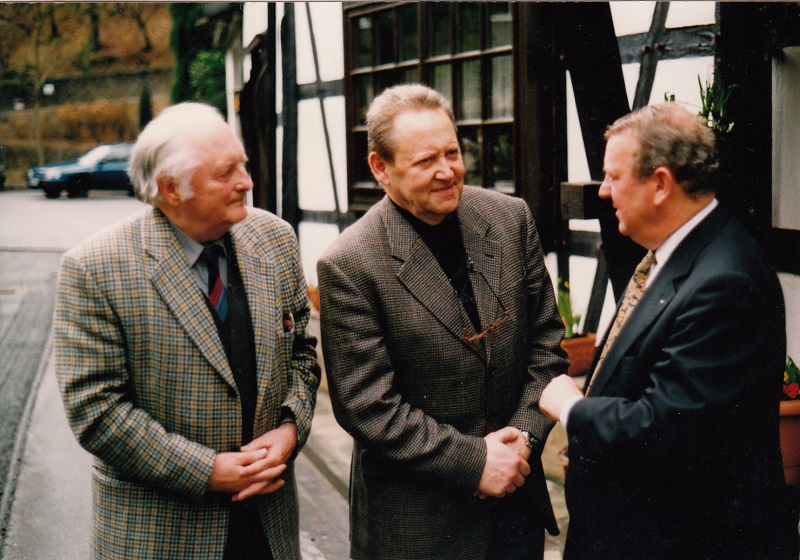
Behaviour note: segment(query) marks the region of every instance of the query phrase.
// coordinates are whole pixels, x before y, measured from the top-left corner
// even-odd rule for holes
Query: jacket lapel
[[[469,197],[465,194],[458,211],[466,253],[474,264],[474,271],[470,271],[470,279],[478,308],[481,324],[484,329],[497,320],[503,312],[498,298],[501,291],[502,251],[500,243],[492,239],[490,233],[490,224],[471,206]],[[483,339],[488,361],[491,356],[491,342],[493,338],[491,335]]]
[[[678,246],[651,285],[648,286],[632,314],[620,332],[614,344],[609,350],[600,370],[593,373],[598,377],[593,384],[593,395],[601,394],[603,388],[616,370],[620,360],[627,352],[636,340],[653,325],[674,297],[682,279],[689,275],[694,266],[698,255],[717,234],[731,216],[723,208],[718,207],[689,234]]]
[[[152,259],[150,277],[154,288],[188,336],[203,354],[209,362],[232,387],[236,385],[213,319],[208,308],[203,299],[203,295],[192,276],[183,251],[164,215],[157,208],[143,221],[142,231],[144,247]]]
[[[263,245],[245,220],[231,228],[231,237],[246,293],[251,316],[254,337],[257,368],[258,398],[256,405],[256,426],[261,422],[260,414],[266,412],[265,400],[269,394],[268,388],[272,372],[272,354],[267,350],[276,348],[279,343],[278,338],[277,326],[281,324],[279,315],[283,311],[277,307],[280,300],[275,279],[275,264],[265,256],[265,252],[259,248]]]
[[[411,225],[396,209],[386,196],[380,203],[392,257],[401,262],[397,275],[399,281],[450,333],[482,358],[486,358],[482,345],[464,341],[464,328],[469,333],[474,330],[466,313],[456,297],[448,279],[435,257]]]
[[[485,338],[482,343],[468,343],[464,340],[464,329],[468,335],[476,334],[468,315],[453,293],[450,283],[435,257],[413,228],[385,196],[381,204],[392,256],[403,262],[397,277],[414,297],[419,301],[441,322],[443,326],[486,362],[489,358],[491,350],[490,337]],[[490,238],[490,224],[471,206],[468,196],[464,196],[458,210],[458,215],[467,256],[475,267],[469,274],[478,309],[481,325],[488,326],[500,316],[502,310],[496,294],[500,294],[501,248],[499,243]]]

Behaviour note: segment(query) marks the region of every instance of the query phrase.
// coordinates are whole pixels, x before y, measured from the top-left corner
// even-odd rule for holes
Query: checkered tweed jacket
[[[524,201],[482,189],[465,187],[458,213],[467,254],[474,262],[475,272],[470,274],[482,325],[489,325],[502,314],[498,296],[510,313],[510,321],[489,334],[482,343],[464,341],[464,328],[476,333],[436,259],[408,221],[386,197],[338,239],[317,264],[321,298],[322,339],[331,394],[337,420],[355,439],[351,481],[351,554],[356,560],[389,559],[485,560],[490,517],[503,503],[473,497],[485,465],[486,447],[482,436],[507,424],[529,431],[543,442],[553,424],[538,411],[539,394],[551,378],[566,371],[567,361],[559,345],[564,333],[533,219]],[[513,497],[527,501],[536,525],[557,532],[539,460],[534,452],[531,477]]]
[[[55,319],[56,372],[70,424],[82,446],[95,456],[93,472],[93,557],[106,559],[222,559],[227,531],[227,497],[206,491],[216,452],[237,450],[241,442],[241,410],[235,381],[209,309],[193,277],[183,251],[163,213],[152,208],[139,217],[88,240],[65,254],[59,274]],[[308,318],[307,293],[294,234],[287,224],[262,210],[250,209],[248,217],[230,230],[252,314],[258,372],[258,395],[254,433],[259,435],[280,425],[282,406],[292,410],[297,421],[298,449],[305,443],[310,428],[319,377],[313,338],[305,334]],[[257,497],[265,530],[276,559],[300,559],[296,485],[291,467],[284,474],[287,484],[274,494]],[[282,313],[292,312],[297,326],[293,333],[283,333]]]

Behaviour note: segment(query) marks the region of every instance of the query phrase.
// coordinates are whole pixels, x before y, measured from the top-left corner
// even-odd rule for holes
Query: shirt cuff
[[[586,397],[582,395],[574,395],[567,400],[562,407],[559,418],[560,421],[566,432],[567,428],[568,418],[572,408],[579,401]]]
[[[282,414],[280,423],[281,425],[288,422],[296,423],[296,418],[292,410],[287,407],[282,407]]]

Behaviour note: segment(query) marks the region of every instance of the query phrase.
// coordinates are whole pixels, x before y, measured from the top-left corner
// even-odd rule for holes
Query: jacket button
[[[487,367],[486,372],[486,373],[488,377],[492,377],[496,374],[497,370],[496,366],[492,364]]]

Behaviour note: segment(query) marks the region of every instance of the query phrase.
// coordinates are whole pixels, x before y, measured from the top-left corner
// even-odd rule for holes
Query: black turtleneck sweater
[[[470,280],[467,257],[460,228],[460,224],[456,212],[449,214],[440,224],[433,226],[422,221],[409,212],[392,201],[395,206],[404,218],[412,225],[431,251],[448,278],[456,295],[464,307],[477,333],[481,330],[481,326],[476,303]]]

